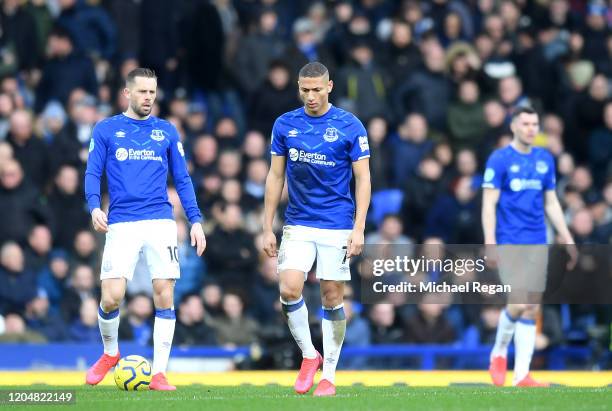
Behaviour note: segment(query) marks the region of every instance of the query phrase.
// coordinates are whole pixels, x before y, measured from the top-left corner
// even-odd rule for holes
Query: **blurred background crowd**
[[[100,260],[104,237],[92,231],[82,189],[89,140],[94,123],[127,108],[121,92],[127,72],[141,65],[157,71],[159,91],[154,113],[174,123],[183,139],[198,202],[206,218],[208,249],[200,259],[189,244],[188,229],[174,189],[168,190],[178,218],[182,278],[176,286],[177,323],[174,344],[238,346],[261,344],[270,355],[259,366],[289,367],[294,344],[280,315],[275,261],[263,257],[260,245],[264,184],[269,165],[269,136],[275,117],[299,106],[295,74],[306,62],[318,60],[328,66],[334,83],[331,102],[356,114],[367,128],[370,142],[373,198],[366,239],[369,244],[481,244],[480,187],[483,165],[492,150],[510,143],[509,117],[516,107],[529,105],[541,112],[541,131],[535,144],[548,148],[556,159],[559,194],[569,226],[579,244],[610,244],[612,232],[612,1],[594,0],[327,0],[2,0],[0,8],[0,341],[100,341],[97,320]],[[471,346],[493,343],[500,305],[404,304],[393,302],[365,305],[359,303],[360,276],[368,265],[355,258],[352,286],[348,286],[345,309],[349,321],[345,346],[363,346],[386,343],[449,344]],[[539,321],[538,349],[567,344],[590,345],[608,351],[611,320],[610,306],[546,306]],[[150,344],[153,307],[145,271],[130,285],[119,338]],[[314,339],[320,338],[318,288],[311,277],[304,292],[312,318]],[[385,365],[358,358],[343,365],[358,368]]]

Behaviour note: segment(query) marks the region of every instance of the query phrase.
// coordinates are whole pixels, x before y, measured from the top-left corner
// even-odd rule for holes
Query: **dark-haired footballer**
[[[306,64],[299,72],[298,81],[299,94],[305,106],[279,116],[273,127],[271,149],[271,167],[266,182],[263,246],[269,257],[277,256],[282,308],[286,315],[289,328],[304,357],[294,388],[302,395],[311,389],[316,371],[322,366],[322,378],[314,392],[315,396],[335,395],[335,372],[346,330],[346,321],[343,308],[344,282],[350,280],[349,260],[363,250],[365,221],[371,193],[369,162],[370,154],[366,129],[353,114],[329,104],[329,95],[333,87],[327,68],[318,62]],[[322,328],[323,342],[323,356],[317,352],[311,340],[307,308],[302,297],[303,284],[316,259],[316,277],[320,279],[323,310]],[[289,198],[280,250],[276,251],[276,238],[272,230],[273,221],[286,176]],[[355,203],[351,197],[350,182],[354,173],[355,179]]]

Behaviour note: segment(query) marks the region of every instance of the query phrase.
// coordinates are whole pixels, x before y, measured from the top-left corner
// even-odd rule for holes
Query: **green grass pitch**
[[[9,410],[26,409],[41,410],[45,409],[130,411],[169,410],[186,411],[190,410],[267,411],[280,410],[289,411],[394,410],[470,410],[557,410],[610,410],[612,402],[612,388],[575,388],[557,387],[542,389],[499,388],[475,385],[427,388],[402,386],[382,387],[338,387],[338,396],[330,398],[315,398],[311,395],[296,395],[289,386],[246,386],[228,387],[191,385],[178,387],[177,392],[122,392],[113,387],[30,387],[25,389],[41,389],[52,390],[61,389],[76,390],[76,405],[51,405],[8,406],[4,403],[0,408]],[[1,390],[22,389],[26,387],[0,387]]]

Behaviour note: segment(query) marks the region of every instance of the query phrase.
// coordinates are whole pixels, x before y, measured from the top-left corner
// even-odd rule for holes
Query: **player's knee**
[[[171,287],[155,290],[155,298],[156,306],[161,307],[169,307],[173,305],[173,288]]]
[[[332,308],[337,306],[342,303],[343,297],[340,291],[336,289],[331,289],[327,290],[322,290],[322,305],[327,308]]]
[[[107,313],[118,309],[120,304],[120,300],[118,300],[109,295],[110,296],[103,296],[100,304],[103,311]]]
[[[301,297],[302,293],[302,290],[298,287],[293,287],[289,285],[283,284],[280,287],[280,295],[282,300],[285,301],[293,301],[297,300]]]

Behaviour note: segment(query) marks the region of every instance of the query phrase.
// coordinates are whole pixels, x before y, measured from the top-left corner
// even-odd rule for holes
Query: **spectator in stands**
[[[206,176],[216,170],[216,163],[218,152],[218,146],[217,142],[213,136],[208,134],[200,134],[191,144],[191,152],[192,150],[191,163],[192,167],[191,174],[195,187]]]
[[[52,250],[49,256],[48,268],[42,271],[38,276],[38,287],[44,292],[50,303],[49,312],[53,314],[60,314],[60,306],[64,298],[65,291],[68,286],[68,275],[69,271],[68,258],[68,254],[62,249]]]
[[[11,145],[13,149],[13,156],[21,165],[26,179],[34,183],[37,188],[43,192],[49,171],[49,161],[48,150],[43,141],[33,135],[33,129],[34,121],[31,113],[25,110],[20,109],[13,112],[10,118],[10,131],[7,140]]]
[[[218,342],[214,331],[207,323],[206,313],[200,297],[196,294],[188,294],[183,297],[179,307],[174,337],[174,343],[179,346],[184,345],[214,345]]]
[[[182,42],[195,41],[195,39],[187,37],[181,40],[180,29],[187,30],[184,23],[180,22],[180,5],[160,0],[146,0],[140,10],[139,27],[143,37],[139,49],[135,54],[138,58],[142,67],[148,67],[155,71],[158,77],[158,87],[165,93],[171,94],[177,85],[178,75],[179,53],[194,52],[190,49],[186,50]],[[201,21],[202,25],[211,29],[212,21]],[[211,70],[200,63],[202,71]],[[209,40],[219,42],[219,38],[212,38]],[[218,55],[211,55],[211,59],[217,59]],[[191,71],[191,67],[187,66],[183,69]],[[166,21],[166,24],[159,24],[160,21]],[[195,15],[190,15],[189,18],[195,18]],[[194,36],[194,32],[188,34]],[[205,51],[210,52],[210,48]]]
[[[427,121],[423,115],[416,113],[411,113],[406,116],[403,123],[398,127],[397,136],[393,141],[392,148],[392,160],[394,167],[394,181],[396,186],[402,187],[406,182],[416,171],[420,162],[433,148],[433,143],[428,137],[428,126]]]
[[[443,190],[441,182],[442,172],[442,168],[438,161],[431,157],[425,157],[419,164],[417,175],[408,179],[404,185],[404,202],[402,208],[401,214],[403,218],[405,231],[411,237],[419,241],[422,237],[427,214],[436,199]]]
[[[13,58],[16,66],[16,71],[27,72],[34,69],[40,64],[40,60],[42,56],[43,48],[40,42],[36,28],[36,21],[30,10],[27,9],[24,4],[14,0],[3,1],[0,18],[3,30],[4,43],[12,45],[14,54]]]
[[[315,31],[316,28],[311,20],[306,17],[301,17],[296,20],[293,25],[293,43],[288,46],[284,52],[282,57],[288,64],[293,81],[297,81],[297,75],[300,69],[309,62],[318,61],[325,65],[328,69],[332,80],[337,73],[336,70],[336,63],[332,54],[327,46],[323,43],[318,43]]]
[[[249,290],[254,277],[254,269],[256,265],[257,251],[254,246],[254,238],[242,228],[242,212],[240,206],[233,204],[229,204],[223,207],[220,224],[208,237],[208,246],[205,257],[210,275],[221,284],[239,288]]]
[[[7,313],[4,317],[4,332],[0,334],[0,343],[45,343],[46,341],[44,336],[37,332],[27,329],[25,322],[21,316],[15,313]]]
[[[234,179],[239,177],[241,171],[242,165],[241,158],[240,154],[236,151],[232,150],[227,150],[220,153],[218,160],[218,165],[217,165],[220,176],[224,179]]]
[[[472,177],[466,176],[462,176],[455,180],[451,187],[450,193],[442,196],[437,199],[427,213],[425,232],[425,236],[434,236],[442,238],[447,244],[478,244],[482,243],[482,236],[480,230],[474,230],[474,227],[478,225],[480,220],[480,204],[477,200],[477,192],[472,181]]]
[[[488,100],[484,105],[484,116],[487,128],[484,135],[481,146],[478,150],[478,156],[481,163],[485,162],[487,157],[497,144],[499,138],[505,135],[512,136],[508,126],[505,122],[505,109],[499,100],[492,99],[494,100]]]
[[[178,249],[180,270],[181,276],[181,281],[177,281],[175,285],[175,301],[181,301],[184,294],[196,293],[200,290],[205,277],[205,269],[204,262],[201,258],[197,256],[196,250],[191,246],[188,227],[185,220],[178,220],[177,225]]]
[[[250,130],[245,133],[244,141],[242,146],[243,158],[243,162],[247,162],[251,160],[263,158],[269,158],[269,153],[267,148],[267,144],[266,140],[268,139],[267,134],[265,138],[263,133],[255,130]]]
[[[532,106],[532,102],[524,93],[521,80],[516,76],[510,76],[500,79],[498,86],[498,97],[506,112],[505,123],[509,125],[512,114],[516,109],[521,107]]]
[[[386,214],[383,218],[378,230],[365,236],[365,244],[369,246],[365,250],[365,256],[370,256],[373,258],[395,258],[395,256],[412,255],[413,247],[413,241],[408,237],[403,235],[404,229],[403,222],[399,215],[393,214]]]
[[[371,341],[374,344],[393,344],[398,342],[403,339],[403,333],[396,319],[395,310],[392,304],[385,303],[374,304],[370,309],[368,316],[370,321]]]
[[[413,39],[412,28],[408,22],[399,19],[393,21],[389,41],[385,46],[385,49],[382,54],[382,60],[385,66],[389,71],[392,86],[398,85],[418,67],[422,62],[421,54]]]
[[[201,297],[206,313],[212,318],[217,318],[223,314],[222,303],[223,291],[220,285],[214,282],[207,282],[203,287],[201,291]]]
[[[79,176],[78,171],[74,166],[65,165],[60,168],[54,180],[54,185],[52,190],[48,197],[49,207],[52,213],[55,224],[55,232],[53,240],[54,246],[62,248],[66,250],[71,248],[77,233],[89,227],[90,217],[83,205],[82,193],[78,191],[79,187]]]
[[[75,235],[73,246],[73,252],[71,256],[71,264],[83,264],[87,265],[93,269],[98,269],[100,257],[97,248],[97,243],[95,238],[91,231],[83,229]]]
[[[101,337],[99,331],[97,317],[98,319],[98,304],[96,299],[90,298],[85,298],[81,303],[79,309],[79,314],[78,319],[74,320],[69,330],[69,334],[72,341],[85,343],[88,342],[100,342]]]
[[[15,105],[13,99],[9,94],[5,93],[0,93],[0,142],[3,146],[5,145],[4,141],[9,133],[10,125],[10,117],[12,113],[15,109]],[[3,156],[11,158],[13,157],[12,149],[9,145],[11,151],[7,153],[7,148],[2,148]]]
[[[383,117],[378,116],[372,118],[367,124],[367,129],[370,151],[371,155],[370,160],[370,170],[372,189],[372,193],[387,188],[393,184],[392,179],[392,174],[393,170],[392,163],[392,154],[388,140],[387,142],[388,128],[388,121]]]
[[[147,345],[152,341],[153,331],[152,323],[153,313],[153,304],[150,296],[143,293],[133,295],[128,298],[127,308],[127,312],[120,322],[119,331],[119,340],[133,341],[140,345]]]
[[[478,163],[475,152],[471,149],[466,148],[458,151],[456,155],[456,159],[455,163],[456,169],[456,174],[460,177],[469,177],[474,179],[473,183],[473,187],[479,187],[480,185],[481,179],[479,175],[477,175],[478,167]]]
[[[582,208],[575,213],[570,223],[570,228],[574,237],[576,244],[594,244],[598,243],[592,214],[586,208]]]
[[[564,118],[569,119],[566,145],[574,154],[576,159],[581,162],[588,159],[588,145],[583,143],[593,131],[603,126],[604,122],[603,112],[604,107],[611,95],[609,81],[603,74],[597,74],[592,79],[586,92],[575,94],[575,97],[570,101],[574,102],[568,106],[568,111],[564,113]]]
[[[193,12],[187,15],[185,24],[179,28],[183,41],[185,52],[184,68],[188,73],[193,88],[207,92],[210,99],[212,93],[221,91],[228,92],[224,88],[226,83],[225,70],[222,64],[210,65],[209,61],[217,61],[222,62],[225,58],[224,53],[227,40],[224,36],[221,18],[214,3],[198,2],[195,6]],[[211,106],[211,113],[214,119],[216,117],[215,108]],[[227,106],[219,109],[227,109]],[[176,7],[173,3],[172,8]]]
[[[398,116],[408,112],[421,111],[425,117],[430,127],[443,132],[446,128],[446,115],[452,92],[450,80],[444,75],[445,65],[445,54],[438,42],[432,42],[424,51],[424,65],[418,69],[396,88],[393,104]]]
[[[404,331],[405,335],[405,341],[418,344],[448,344],[456,341],[456,333],[451,324],[445,315],[446,306],[444,304],[436,303],[436,298],[440,299],[431,293],[423,298],[423,302],[417,305],[417,310],[414,315],[406,319]]]
[[[603,112],[603,118],[604,122],[603,127],[599,127],[590,134],[589,139],[589,163],[591,167],[596,187],[602,187],[606,179],[612,176],[612,166],[610,162],[612,158],[612,101],[608,101],[604,107]]]
[[[403,333],[396,316],[394,306],[388,303],[379,303],[371,306],[368,315],[370,329],[371,341],[372,345],[381,344],[396,344],[400,343],[403,337]],[[402,362],[396,358],[383,357],[379,358],[371,358],[368,362],[370,367],[375,368],[379,368],[396,369],[400,366]]]
[[[64,294],[63,303],[61,308],[63,317],[69,322],[77,318],[84,301],[89,300],[93,300],[97,301],[99,298],[99,290],[96,285],[94,273],[91,267],[87,265],[81,264],[75,266],[70,277],[70,283]]]
[[[50,307],[48,298],[44,294],[40,294],[27,304],[24,317],[28,329],[41,334],[45,337],[47,341],[54,342],[67,340],[68,335],[64,321],[59,314],[50,312]]]
[[[484,134],[486,130],[486,125],[484,117],[483,107],[479,100],[480,98],[480,92],[477,82],[470,80],[466,80],[459,83],[458,99],[454,102],[450,104],[448,112],[448,122],[449,130],[453,139],[453,146],[455,149],[466,148],[476,148]]]
[[[53,154],[53,158],[55,169],[64,164],[72,165],[81,168],[85,168],[85,164],[87,157],[89,144],[93,128],[96,122],[100,120],[100,116],[97,111],[96,100],[94,96],[87,94],[82,88],[76,88],[70,92],[68,106],[69,119],[64,127],[63,131],[54,142],[52,146]]]
[[[268,162],[263,159],[256,159],[249,162],[246,166],[246,179],[244,183],[244,192],[243,196],[245,205],[250,209],[254,208],[261,204],[263,201],[265,189],[265,182],[268,172]]]
[[[257,334],[258,326],[257,322],[244,313],[244,303],[241,297],[236,293],[230,292],[226,292],[223,297],[222,305],[223,309],[223,316],[215,319],[212,325],[216,332],[218,343],[223,346],[229,348],[239,346],[243,346],[255,343],[257,340]]]
[[[237,48],[232,66],[232,69],[237,78],[241,90],[247,94],[253,93],[265,79],[271,62],[276,59],[281,57],[287,46],[286,42],[280,34],[277,13],[271,9],[264,9],[260,14],[257,22],[257,26],[254,32],[249,35],[242,38]]]
[[[280,306],[278,286],[277,261],[272,258],[266,258],[259,264],[259,273],[260,277],[255,283],[251,295],[251,302],[249,311],[253,316],[255,320],[262,324],[276,317],[280,311]]]
[[[59,0],[60,14],[57,19],[57,23],[66,30],[75,41],[75,48],[80,51],[93,57],[109,60],[113,57],[116,51],[116,28],[114,23],[105,9],[98,5],[93,5],[75,0]]]
[[[184,121],[185,125],[185,130],[186,140],[192,140],[194,136],[202,134],[206,131],[208,126],[207,121],[207,108],[204,103],[195,102],[188,105],[188,115]]]
[[[588,167],[584,166],[577,166],[573,172],[570,180],[569,185],[578,192],[586,204],[591,204],[595,202],[600,198],[600,194],[598,193],[593,185],[593,181],[591,173]]]
[[[20,246],[14,242],[6,242],[0,249],[0,312],[5,313],[10,312],[23,312],[26,306],[37,294],[37,284],[36,273],[26,269],[23,252]]]
[[[71,91],[77,88],[81,88],[91,95],[97,95],[98,87],[94,67],[90,59],[74,50],[73,41],[70,34],[62,28],[54,28],[49,34],[47,46],[48,59],[43,68],[41,80],[36,91],[36,111],[41,112],[50,100],[59,100],[62,104],[66,104]]]
[[[375,61],[372,46],[363,40],[356,40],[351,47],[351,62],[340,69],[334,81],[335,88],[334,93],[336,104],[342,108],[355,114],[362,122],[366,122],[372,117],[388,114],[387,97],[389,86],[386,73]]]
[[[251,128],[260,132],[267,136],[270,135],[275,119],[284,113],[298,108],[301,104],[297,97],[295,90],[295,84],[289,81],[292,77],[289,66],[283,60],[274,60],[270,64],[266,78],[251,95],[248,112],[248,121]]]
[[[42,225],[37,225],[32,228],[28,237],[28,243],[24,250],[24,257],[27,270],[34,272],[37,276],[44,270],[48,269],[49,257],[49,252],[51,251],[52,241],[52,235],[49,227]]]

